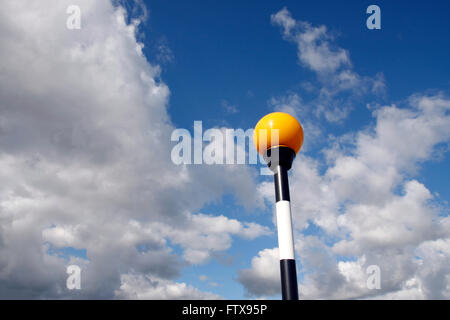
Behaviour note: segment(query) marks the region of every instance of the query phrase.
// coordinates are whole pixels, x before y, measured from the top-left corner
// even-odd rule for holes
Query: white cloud
[[[227,249],[231,246],[231,235],[237,235],[243,238],[252,239],[272,233],[268,228],[254,223],[242,223],[237,220],[228,218],[224,216],[213,216],[201,214],[194,215],[188,214],[180,225],[174,228],[164,224],[155,224],[151,229],[161,229],[161,234],[169,239],[175,244],[179,245],[185,249],[184,257],[189,263],[196,264],[201,263],[208,259],[217,251],[223,251]]]
[[[401,289],[397,291],[368,298],[368,299],[379,300],[423,300],[424,296],[419,284],[415,278],[411,278],[413,279],[408,280],[405,284]]]
[[[258,204],[254,181],[257,171],[243,166],[174,166],[170,160],[170,134],[173,128],[166,110],[170,92],[160,78],[160,67],[149,64],[142,52],[143,45],[135,40],[140,19],[129,19],[124,9],[114,7],[108,0],[20,1],[2,1],[0,19],[0,142],[0,296],[11,298],[58,298],[78,296],[86,298],[111,298],[122,284],[121,276],[132,273],[139,277],[158,279],[155,294],[161,290],[168,296],[188,293],[198,297],[201,293],[173,281],[187,263],[170,249],[166,240],[177,236],[165,230],[182,230],[193,243],[183,243],[185,254],[192,261],[206,261],[211,253],[229,249],[233,235],[251,239],[265,233],[264,227],[227,218],[194,214],[207,203],[220,200],[224,193],[235,194],[238,201],[252,207]],[[74,261],[83,265],[82,289],[78,294],[66,290],[66,265]],[[81,30],[66,29],[67,9],[68,5],[78,5],[81,10]],[[58,252],[67,246],[86,251],[87,259],[71,256],[67,262]],[[205,238],[212,241],[203,248],[199,242]],[[147,17],[141,8],[137,14]],[[201,224],[203,229],[196,228],[195,222]],[[182,224],[189,220],[189,227]]]
[[[203,292],[183,282],[177,282],[161,279],[153,279],[140,275],[134,275],[128,274],[122,276],[120,289],[116,291],[116,297],[122,299],[138,299],[161,300],[205,300],[203,299],[211,300],[223,299],[219,295],[208,292]]]
[[[247,295],[252,296],[271,296],[280,293],[279,257],[278,248],[266,249],[259,252],[257,256],[252,259],[250,268],[240,270],[238,276],[238,281],[245,287]]]
[[[332,39],[325,26],[313,27],[309,22],[297,21],[293,19],[289,11],[284,8],[270,17],[273,24],[281,26],[283,30],[283,34],[286,39],[296,42],[298,46],[298,56],[300,61],[306,66],[315,72],[322,73],[334,72],[342,66],[350,65],[350,61],[348,52],[341,48],[331,48],[331,43],[328,41]]]
[[[450,299],[450,244],[449,229],[446,227],[446,238],[427,241],[419,245],[416,250],[417,258],[418,256],[420,266],[417,277],[420,282],[420,290],[424,292],[424,296],[430,299]]]
[[[297,53],[300,64],[316,74],[321,86],[320,90],[317,92],[318,98],[312,102],[315,108],[315,112],[317,116],[324,116],[327,121],[336,122],[346,118],[353,107],[354,101],[360,98],[363,94],[367,95],[368,93],[377,94],[383,93],[385,89],[384,78],[383,73],[378,73],[374,78],[359,75],[353,68],[348,51],[340,47],[335,44],[335,38],[325,25],[315,26],[308,22],[294,19],[287,8],[283,8],[278,12],[271,15],[271,23],[281,27],[284,40],[297,44]]]

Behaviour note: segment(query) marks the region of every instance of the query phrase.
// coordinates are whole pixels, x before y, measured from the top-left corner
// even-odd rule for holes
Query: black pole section
[[[276,202],[284,200],[285,201],[290,201],[289,185],[288,180],[288,175],[287,170],[284,165],[279,165],[276,167],[276,171],[274,175],[275,191],[275,196]]]
[[[281,281],[282,295],[282,300],[299,300],[298,288],[297,279],[296,268],[296,264],[295,259],[281,259],[280,262]]]
[[[282,300],[299,300],[294,248],[290,204],[290,200],[288,176],[288,171],[291,167],[296,154],[293,150],[287,147],[280,146],[267,150],[265,157],[269,167],[274,173],[275,194],[279,249],[280,253],[280,267]]]

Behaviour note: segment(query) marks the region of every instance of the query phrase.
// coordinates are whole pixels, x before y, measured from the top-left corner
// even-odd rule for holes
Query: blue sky
[[[203,121],[203,128],[253,128],[262,115],[279,110],[295,115],[305,128],[305,142],[290,173],[291,196],[300,296],[309,299],[450,299],[450,227],[449,206],[450,80],[449,1],[262,1],[62,0],[24,1],[5,0],[0,16],[0,181],[0,298],[209,299],[280,298],[277,240],[273,208],[274,196],[272,177],[260,175],[258,165],[175,165],[171,160],[171,132],[180,127],[193,132],[194,121]],[[66,289],[66,267],[74,263],[82,268],[81,292]],[[368,30],[366,8],[374,3],[381,8],[381,30]],[[381,269],[381,289],[366,288],[367,268],[374,264]],[[80,7],[81,29],[71,29],[66,26],[69,5]]]
[[[449,67],[447,56],[449,43],[446,38],[448,23],[446,16],[448,5],[444,0],[431,3],[400,1],[382,1],[378,3],[382,10],[382,31],[370,31],[365,26],[366,17],[365,10],[372,2],[362,1],[350,1],[345,4],[330,1],[302,2],[246,1],[242,3],[200,1],[192,3],[155,1],[149,2],[150,18],[145,29],[146,39],[146,53],[151,61],[159,41],[166,41],[174,55],[174,62],[163,69],[163,78],[172,90],[170,106],[171,119],[178,127],[187,127],[197,119],[219,121],[224,118],[220,104],[223,99],[241,106],[240,113],[223,119],[235,126],[248,127],[253,125],[257,117],[270,111],[266,101],[273,96],[279,96],[290,90],[297,90],[301,81],[309,81],[314,77],[311,72],[298,66],[295,47],[281,38],[279,30],[270,24],[270,15],[286,6],[297,19],[308,21],[315,25],[324,25],[337,34],[337,43],[343,48],[349,50],[355,69],[366,76],[383,71],[389,84],[388,96],[391,101],[401,100],[415,92],[432,88],[448,88],[448,78],[445,72]],[[253,92],[252,99],[247,99],[247,91]],[[203,93],[199,98],[198,91]]]

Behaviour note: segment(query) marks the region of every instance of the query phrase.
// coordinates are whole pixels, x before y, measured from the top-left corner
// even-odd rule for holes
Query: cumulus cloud
[[[220,296],[209,292],[203,292],[183,282],[177,282],[161,279],[149,279],[142,275],[136,275],[129,274],[121,276],[121,286],[116,292],[116,297],[122,299],[139,299],[162,300],[213,300],[224,299]]]
[[[320,89],[313,86],[312,90],[317,92],[318,98],[313,101],[316,116],[324,116],[329,122],[336,122],[346,118],[353,107],[353,102],[364,94],[379,94],[384,92],[385,86],[384,76],[381,72],[373,77],[362,76],[354,71],[350,58],[349,52],[335,44],[335,37],[324,25],[314,26],[307,21],[295,20],[287,8],[283,8],[278,12],[271,15],[271,24],[281,27],[283,38],[296,44],[298,59],[301,65],[315,73],[320,85]]]
[[[145,278],[152,284],[137,297],[153,297],[161,291],[168,297],[197,297],[203,294],[194,289],[174,281],[183,267],[192,262],[208,261],[209,255],[228,249],[234,236],[252,239],[267,232],[266,228],[250,222],[246,223],[220,216],[216,217],[196,213],[207,203],[220,200],[224,193],[235,194],[238,201],[255,206],[258,201],[254,192],[255,172],[244,166],[205,166],[199,167],[175,166],[170,160],[170,134],[174,128],[166,111],[170,94],[169,88],[161,81],[159,66],[149,64],[142,52],[143,45],[136,40],[139,23],[148,16],[143,8],[137,10],[138,17],[130,17],[129,12],[107,0],[33,1],[7,1],[2,2],[0,19],[0,166],[0,296],[11,298],[61,298],[66,297],[109,298],[141,292],[126,275],[133,275],[136,279]],[[72,263],[82,266],[82,291],[74,293],[66,289],[66,266]],[[78,5],[81,10],[81,30],[66,29],[67,10],[68,5]],[[167,240],[179,241],[183,245],[184,257],[174,254]],[[71,254],[70,250],[81,250],[85,255]],[[209,242],[201,246],[202,239]]]
[[[281,292],[280,283],[278,248],[266,249],[259,252],[257,256],[252,259],[250,268],[239,270],[238,276],[237,280],[245,287],[247,295],[252,296],[269,296],[277,294]]]
[[[341,48],[331,48],[331,44],[328,40],[332,39],[325,26],[313,27],[310,23],[301,21],[296,21],[291,15],[286,7],[271,16],[272,23],[281,26],[283,31],[283,36],[298,43],[298,56],[300,61],[306,66],[312,70],[321,73],[334,72],[342,66],[346,66],[351,65],[348,52]]]
[[[443,94],[430,95],[413,95],[404,108],[394,105],[382,107],[374,111],[375,125],[336,142],[346,145],[334,145],[323,151],[328,155],[326,164],[301,154],[294,164],[290,180],[293,218],[295,225],[297,255],[302,267],[301,271],[304,276],[300,283],[303,298],[404,298],[449,299],[449,218],[436,204],[439,200],[424,184],[414,177],[423,162],[434,158],[437,148],[450,142],[450,100]],[[381,271],[381,290],[369,290],[366,285],[367,269],[371,265],[378,265]],[[260,184],[258,191],[272,201],[273,186],[269,182]],[[251,287],[266,282],[266,278],[254,276]],[[318,235],[310,235],[309,228],[315,228]],[[259,295],[269,294],[269,290],[260,290]],[[251,284],[241,281],[249,289]]]
[[[263,235],[270,234],[270,230],[267,228],[255,223],[242,223],[237,220],[228,218],[224,216],[215,216],[200,214],[193,215],[189,214],[181,226],[175,228],[164,224],[156,224],[151,229],[161,229],[161,234],[169,239],[174,243],[186,249],[184,255],[186,261],[195,264],[201,263],[212,256],[214,252],[226,250],[231,246],[231,235],[238,235],[243,238],[252,239]]]

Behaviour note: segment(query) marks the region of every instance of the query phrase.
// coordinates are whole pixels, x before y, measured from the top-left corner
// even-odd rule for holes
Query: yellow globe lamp
[[[268,149],[281,146],[290,148],[297,154],[300,150],[302,146],[304,137],[303,128],[296,118],[284,112],[275,112],[268,114],[259,120],[255,127],[253,137],[253,141],[258,152],[264,155]],[[276,134],[278,134],[278,139],[276,139]]]

